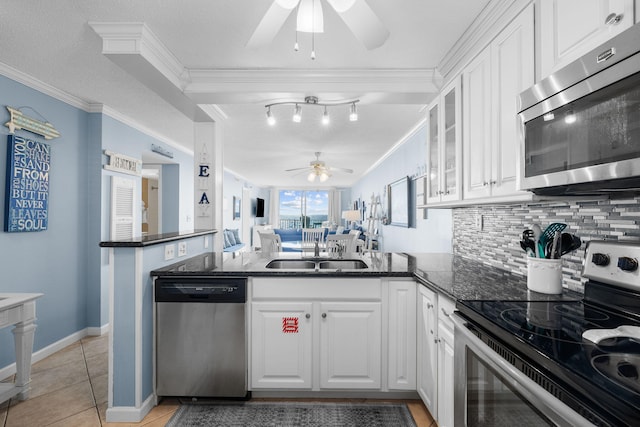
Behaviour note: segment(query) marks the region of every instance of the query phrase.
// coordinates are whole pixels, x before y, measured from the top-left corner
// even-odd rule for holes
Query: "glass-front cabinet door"
[[[427,122],[428,130],[427,153],[428,157],[427,162],[429,167],[427,179],[427,204],[429,204],[459,200],[460,196],[461,172],[461,135],[460,131],[461,115],[460,91],[461,87],[459,76],[445,87],[438,98],[429,106]]]

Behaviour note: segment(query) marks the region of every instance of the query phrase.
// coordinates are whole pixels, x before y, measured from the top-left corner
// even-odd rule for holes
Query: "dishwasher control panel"
[[[242,303],[246,302],[246,278],[178,277],[170,278],[159,278],[155,280],[155,289],[154,293],[156,302],[197,302],[220,303],[226,302],[235,303]]]

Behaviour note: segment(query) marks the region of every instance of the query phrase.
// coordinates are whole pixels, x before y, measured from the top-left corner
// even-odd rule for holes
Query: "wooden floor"
[[[108,363],[107,352],[108,336],[86,338],[34,364],[32,370],[31,394],[28,400],[21,402],[13,400],[0,404],[0,427],[29,427],[38,426],[69,427],[136,426],[157,427],[164,426],[179,407],[179,402],[174,399],[165,399],[157,406],[139,423],[106,423]],[[420,400],[391,401],[392,402],[406,402],[418,427],[429,427],[437,425]],[[354,399],[287,399],[286,401],[321,401],[344,402],[391,402],[387,400]],[[283,399],[252,399],[256,401],[284,401]],[[13,382],[13,376],[4,380]]]

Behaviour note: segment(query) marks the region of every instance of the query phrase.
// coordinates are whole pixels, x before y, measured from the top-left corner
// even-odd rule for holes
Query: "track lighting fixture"
[[[265,105],[267,121],[269,125],[274,125],[276,120],[271,111],[271,107],[279,105],[294,105],[294,113],[292,119],[294,123],[300,123],[302,119],[301,113],[302,107],[301,103],[306,106],[315,106],[324,107],[324,109],[321,120],[323,125],[329,125],[330,121],[330,116],[328,111],[329,107],[346,105],[350,105],[349,116],[349,120],[353,122],[358,120],[358,115],[356,105],[359,101],[358,99],[346,101],[326,102],[319,102],[317,97],[313,96],[308,96],[304,98],[304,103],[293,101],[276,102]]]

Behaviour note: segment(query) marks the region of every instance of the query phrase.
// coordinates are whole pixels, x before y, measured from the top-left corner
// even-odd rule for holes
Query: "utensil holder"
[[[527,257],[527,285],[528,289],[537,292],[548,294],[562,294],[562,259],[550,259]]]

